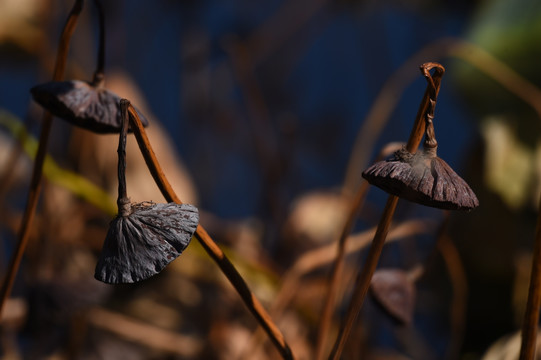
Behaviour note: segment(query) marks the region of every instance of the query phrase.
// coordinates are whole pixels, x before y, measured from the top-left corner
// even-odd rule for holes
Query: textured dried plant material
[[[168,264],[179,256],[188,245],[198,225],[199,217],[197,208],[191,205],[170,203],[166,204],[158,204],[140,203],[130,205],[131,213],[124,215],[120,214],[111,222],[95,272],[95,278],[106,283],[134,283],[148,278],[162,271]]]
[[[54,82],[49,82],[35,86],[30,90],[34,100],[54,115],[67,121],[75,125],[97,133],[119,133],[121,126],[120,106],[119,108],[120,97],[104,88],[101,82],[96,85],[84,81],[76,80],[70,81]],[[148,122],[144,116],[138,111],[138,113],[144,126],[148,126]]]
[[[413,279],[408,273],[402,270],[391,269],[377,270],[373,275],[370,286],[371,293],[376,301],[380,304],[385,311],[394,318],[404,324],[408,324],[412,321],[414,309],[416,293]]]
[[[436,140],[433,123],[436,100],[431,98],[425,115],[426,123],[425,138],[423,149],[412,154],[404,148],[398,151],[388,160],[377,162],[361,174],[370,183],[393,195],[427,206],[451,210],[472,210],[479,205],[477,197],[465,181],[453,171],[447,163],[437,156],[437,150],[438,144]]]
[[[435,151],[424,149],[414,154],[409,153],[405,149],[401,149],[387,160],[376,163],[363,172],[362,176],[372,184],[395,196],[428,206],[444,209],[455,210],[472,210],[479,205],[477,197],[465,181],[457,175],[445,161],[435,155]]]
[[[128,111],[129,101],[122,99],[120,103],[121,113],[121,127],[118,150],[118,215],[111,223],[95,271],[95,278],[106,283],[134,283],[148,278],[162,271],[168,264],[179,256],[188,245],[198,225],[199,217],[197,208],[192,205],[171,203],[165,204],[156,204],[147,202],[131,204],[127,196],[125,175],[126,165],[126,141],[128,125]]]

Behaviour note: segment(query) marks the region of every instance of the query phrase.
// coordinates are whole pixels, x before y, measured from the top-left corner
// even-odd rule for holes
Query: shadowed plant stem
[[[323,358],[323,354],[329,329],[335,302],[337,296],[339,281],[343,271],[346,241],[353,228],[355,221],[364,202],[369,186],[368,181],[364,181],[360,186],[351,204],[348,216],[339,238],[337,245],[337,253],[330,278],[330,281],[321,316],[316,345],[316,354],[315,359],[319,360]]]
[[[338,293],[339,281],[342,276],[347,239],[351,232],[361,209],[364,203],[369,186],[368,181],[363,181],[359,187],[350,205],[348,216],[337,242],[337,253],[332,270],[321,317],[316,345],[316,354],[315,359],[319,360],[323,358],[326,341],[330,326],[335,303]],[[377,161],[388,156],[391,153],[399,149],[401,145],[397,143],[392,143],[384,147],[384,148],[377,157]]]
[[[0,290],[0,318],[7,298],[11,292],[19,266],[29,240],[30,230],[41,191],[43,167],[45,158],[52,121],[52,115],[46,110],[43,116],[38,148],[34,163],[29,192],[26,205],[18,235],[18,240],[16,248],[12,256]],[[84,1],[82,0],[76,0],[76,1],[68,17],[60,38],[53,78],[53,82],[62,80],[66,66],[66,62],[70,39],[74,31],[79,15],[82,10]]]
[[[519,360],[531,360],[535,357],[537,338],[537,333],[541,303],[541,198],[540,198],[537,223],[535,237],[529,289],[527,304],[522,331],[522,336],[520,354]]]
[[[97,58],[96,69],[94,73],[92,82],[94,85],[98,85],[104,81],[105,53],[105,26],[103,6],[102,5],[101,0],[94,0],[95,5],[98,13],[99,29],[99,36],[98,53]]]
[[[281,332],[273,322],[269,315],[262,305],[251,291],[246,283],[234,266],[219,247],[212,239],[203,227],[199,225],[194,235],[231,283],[248,308],[266,332],[284,359],[295,359]],[[131,128],[135,136],[146,163],[157,185],[165,198],[169,202],[182,203],[174,191],[165,176],[159,164],[153,151],[141,121],[134,108],[130,104],[129,109]]]
[[[340,358],[352,327],[363,304],[369,287],[372,276],[377,266],[394,213],[399,198],[391,194],[388,199],[368,253],[367,258],[357,279],[351,300],[345,317],[329,358],[335,360]],[[428,85],[420,105],[408,142],[405,149],[412,154],[416,152],[425,131],[425,116],[431,100],[435,101],[439,92],[440,82],[445,70],[439,63],[426,63],[421,66],[421,71],[428,81]],[[434,76],[429,73],[430,69],[435,69]]]

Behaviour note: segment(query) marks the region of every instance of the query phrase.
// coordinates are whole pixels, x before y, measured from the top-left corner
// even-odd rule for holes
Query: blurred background
[[[328,1],[321,0],[221,1],[104,1],[106,28],[105,87],[134,103],[150,119],[149,137],[163,168],[181,200],[199,206],[202,225],[223,248],[275,320],[299,359],[312,359],[334,248],[353,196],[363,181],[360,175],[388,142],[406,142],[426,85],[418,66],[436,60],[446,67],[436,110],[435,124],[439,156],[470,184],[480,200],[480,207],[469,213],[449,213],[401,201],[395,216],[396,229],[380,260],[380,267],[409,271],[419,265],[424,270],[415,283],[416,295],[412,322],[405,324],[389,315],[389,310],[369,296],[345,350],[343,359],[499,359],[518,350],[517,337],[525,307],[539,195],[541,114],[541,2],[534,0],[436,1]],[[94,267],[110,221],[116,212],[116,135],[96,135],[55,119],[45,169],[45,184],[26,255],[1,322],[2,357],[8,359],[271,359],[280,358],[238,296],[196,240],[161,274],[135,285],[106,286],[93,279]],[[51,80],[57,42],[73,0],[0,0],[0,268],[5,269],[13,250],[28,191],[32,149],[39,134],[42,109],[30,99],[30,87]],[[388,195],[371,187],[350,239],[357,247],[348,254],[335,314],[327,342],[331,347],[348,304],[352,284]],[[98,41],[97,11],[92,1],[87,1],[72,40],[65,79],[91,80],[96,64]],[[129,137],[127,189],[132,201],[164,201],[146,168],[134,140]],[[20,137],[24,125],[31,137]]]

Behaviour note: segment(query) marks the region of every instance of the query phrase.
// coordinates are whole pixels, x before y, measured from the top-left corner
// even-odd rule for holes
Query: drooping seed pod
[[[126,162],[126,139],[128,124],[128,100],[121,100],[120,104],[122,123],[118,151],[118,174],[119,182],[117,203],[118,207],[118,215],[111,223],[95,271],[95,278],[106,283],[132,283],[146,279],[162,271],[166,265],[179,256],[188,245],[198,225],[199,217],[197,208],[192,205],[171,203],[165,204],[143,203],[131,204],[127,196],[125,176]]]
[[[416,294],[414,279],[405,271],[396,269],[382,269],[375,272],[371,280],[370,289],[374,298],[381,307],[391,316],[398,321],[404,324],[410,324],[413,317]]]
[[[120,97],[104,88],[101,81],[97,84],[77,80],[70,81],[49,82],[35,86],[30,91],[34,99],[38,103],[54,115],[67,121],[75,125],[97,133],[118,133],[121,128],[121,119],[119,103]],[[144,126],[148,126],[148,120],[137,110],[142,122]]]
[[[413,155],[404,148],[396,152],[389,159],[375,163],[362,173],[363,177],[370,183],[393,195],[427,206],[451,210],[464,210],[468,211],[476,208],[479,204],[477,197],[467,183],[443,160],[437,156],[437,148],[438,144],[435,138],[433,123],[433,113],[435,105],[435,100],[431,100],[431,105],[426,115],[426,128],[424,148]]]
[[[376,186],[391,194],[423,205],[450,210],[472,210],[479,205],[477,197],[465,181],[453,171],[451,167],[443,160],[435,155],[435,151],[423,149],[414,154],[409,153],[404,149],[400,149],[391,158],[376,163],[363,172],[363,177]]]
[[[129,200],[126,204],[128,209],[127,214],[120,213],[111,223],[96,267],[95,278],[106,283],[134,283],[148,278],[162,271],[168,264],[179,256],[188,245],[198,225],[199,217],[197,208],[191,205],[170,203],[166,204],[140,203],[129,205]]]

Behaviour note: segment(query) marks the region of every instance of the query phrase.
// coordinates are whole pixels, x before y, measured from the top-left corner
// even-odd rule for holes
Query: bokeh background
[[[417,295],[413,322],[401,325],[369,297],[343,356],[348,359],[497,359],[517,349],[517,334],[523,317],[539,197],[541,108],[541,3],[535,0],[435,1],[330,1],[318,0],[222,1],[104,1],[106,24],[106,86],[136,104],[150,120],[149,138],[180,199],[200,207],[202,224],[224,249],[281,328],[299,360],[312,358],[332,257],[315,255],[331,253],[353,195],[363,180],[360,174],[388,142],[406,142],[426,84],[418,66],[427,61],[440,61],[446,68],[436,110],[435,126],[439,154],[472,186],[482,205],[470,213],[448,213],[401,201],[394,219],[403,229],[385,249],[380,266],[408,271],[420,264],[425,271],[416,282]],[[107,286],[92,279],[95,263],[116,204],[116,135],[97,136],[57,120],[53,125],[43,193],[28,250],[1,324],[2,357],[8,359],[270,359],[279,358],[234,291],[196,241],[160,275],[136,285]],[[51,78],[58,38],[73,1],[63,0],[0,0],[0,134],[1,268],[6,268],[25,204],[31,170],[32,136],[21,145],[20,128],[25,125],[34,139],[39,133],[42,110],[32,100],[28,89]],[[90,80],[96,64],[98,41],[97,13],[93,1],[87,1],[71,43],[66,78]],[[133,139],[128,140],[128,193],[133,201],[164,201],[149,175]],[[328,342],[332,344],[349,299],[354,276],[363,259],[366,244],[348,256],[337,308]],[[371,188],[355,227],[353,240],[362,238],[378,222],[387,194]],[[284,307],[276,311],[276,301],[286,298]]]

